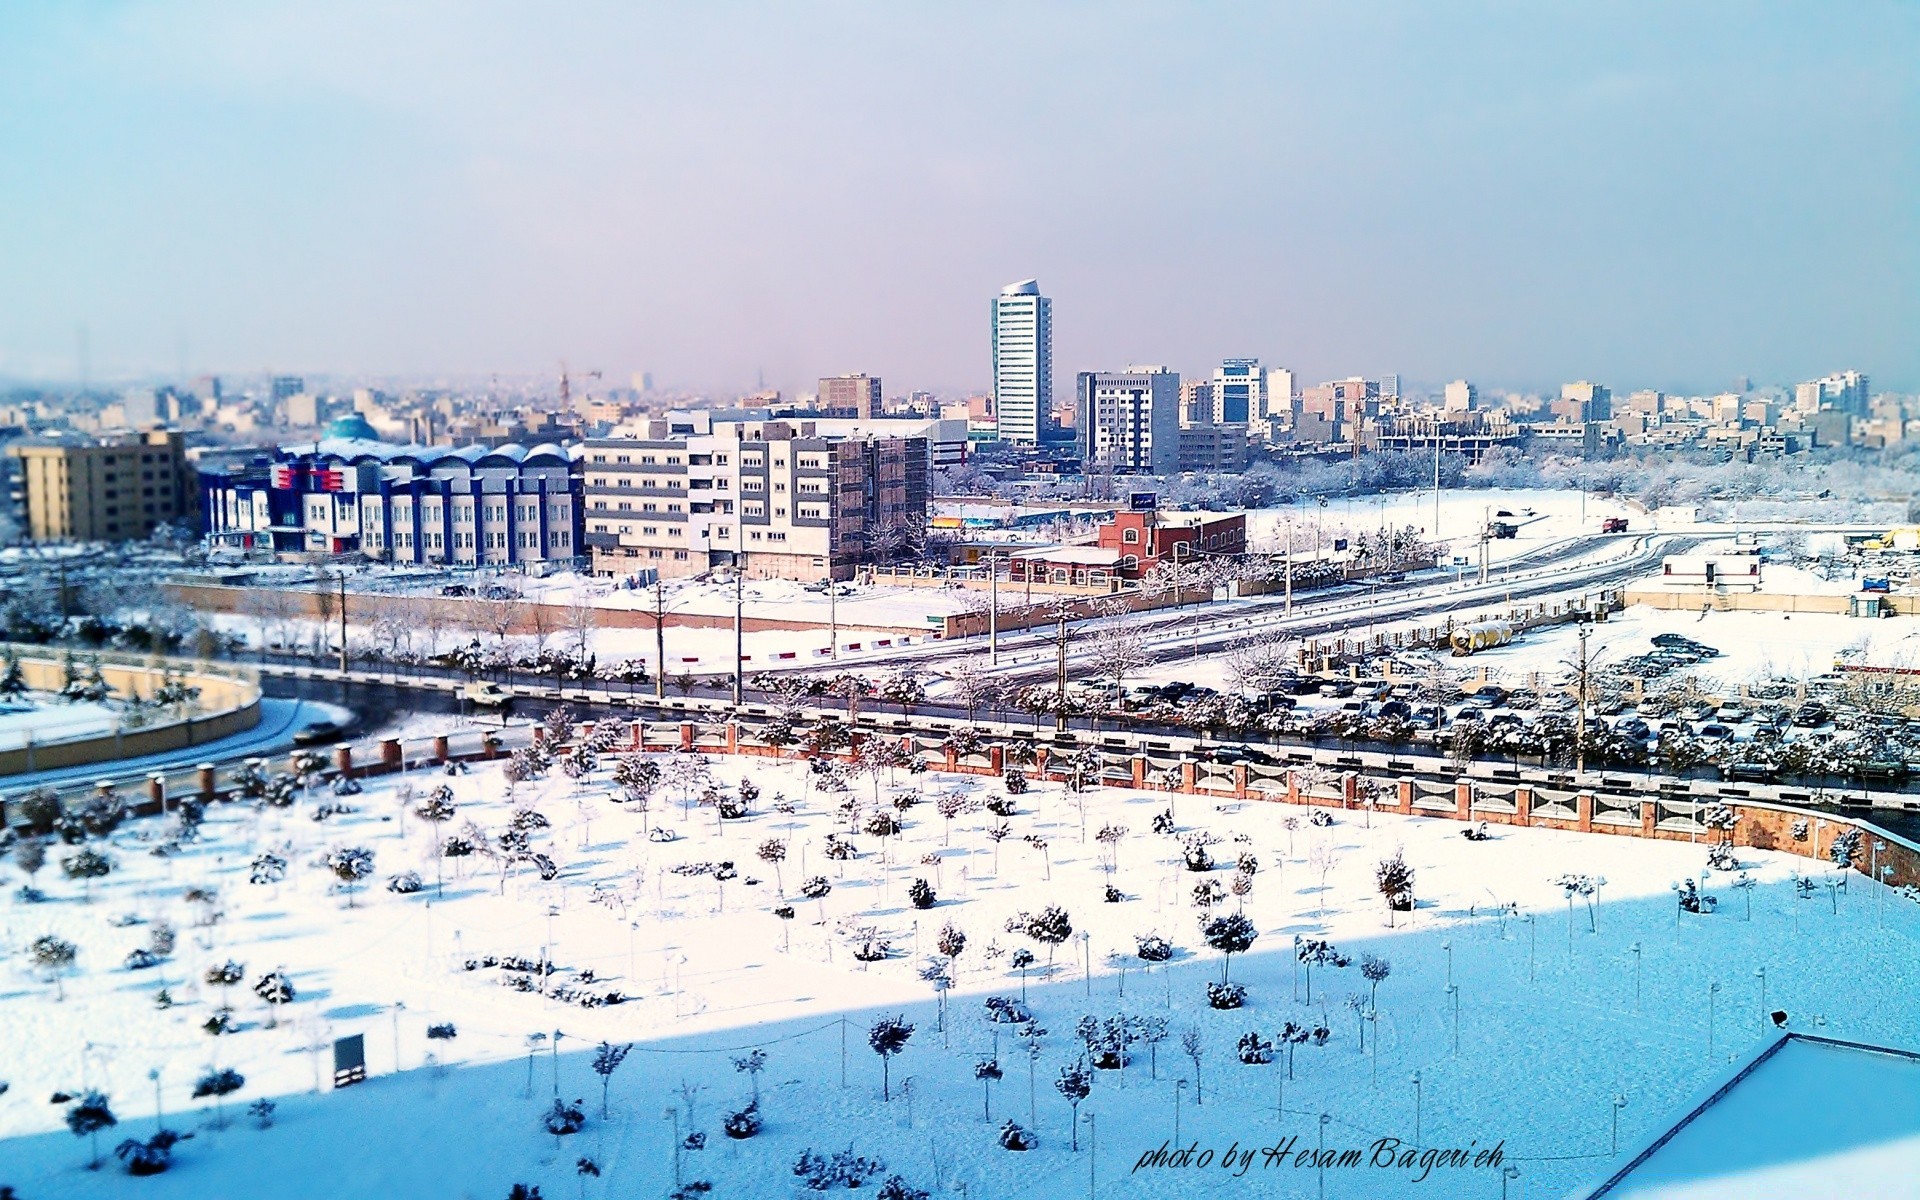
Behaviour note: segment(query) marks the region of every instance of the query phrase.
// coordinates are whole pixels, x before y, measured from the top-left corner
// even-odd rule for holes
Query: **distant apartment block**
[[[1040,294],[1036,280],[1025,280],[1006,286],[992,303],[992,347],[993,403],[999,440],[1031,445],[1039,442],[1052,402],[1051,301]]]
[[[696,420],[707,414],[679,414],[689,419],[650,422],[643,436],[588,440],[585,446],[586,537],[596,574],[615,577],[653,571],[667,577],[699,574],[720,566],[738,566],[749,576],[811,580],[851,578],[858,565],[890,559],[925,534],[929,493],[929,458],[925,438],[834,435],[820,431],[821,422],[804,419]]]
[[[1132,367],[1122,372],[1084,372],[1077,375],[1075,443],[1087,470],[1126,474],[1169,475],[1180,469],[1179,375],[1165,367]]]
[[[157,430],[80,442],[33,439],[13,442],[5,453],[19,461],[17,487],[22,498],[27,538],[36,542],[122,541],[144,539],[161,523],[192,523],[196,496],[185,456],[184,437],[176,431]]]
[[[819,379],[818,406],[825,416],[838,418],[871,419],[882,417],[885,411],[881,378],[862,374],[852,374]]]
[[[1449,414],[1458,414],[1472,412],[1479,408],[1479,395],[1476,386],[1467,380],[1457,380],[1446,384],[1443,393],[1443,410]]]
[[[1866,415],[1869,405],[1869,378],[1857,371],[1849,370],[1797,385],[1795,396],[1795,409],[1803,413],[1811,413],[1823,410],[1835,410],[1857,415]]]
[[[1560,399],[1549,406],[1550,413],[1558,420],[1573,423],[1593,421],[1604,421],[1611,417],[1611,393],[1606,386],[1584,381],[1562,385]]]

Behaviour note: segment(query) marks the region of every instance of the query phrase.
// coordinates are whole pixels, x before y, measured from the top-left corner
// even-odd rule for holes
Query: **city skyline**
[[[73,380],[84,350],[92,380],[277,370],[347,376],[557,375],[561,360],[618,382],[641,370],[676,390],[810,389],[818,378],[862,370],[905,390],[985,391],[992,367],[979,309],[1009,281],[1035,277],[1056,303],[1054,382],[1135,362],[1165,362],[1189,374],[1239,355],[1292,367],[1303,381],[1395,371],[1407,380],[1546,390],[1569,378],[1711,393],[1741,375],[1785,385],[1855,366],[1892,391],[1920,388],[1915,138],[1915,11],[1895,5],[1775,8],[1759,23],[1730,7],[1542,13],[1497,7],[1183,14],[975,9],[962,16],[858,7],[757,15],[578,10],[539,25],[468,9],[307,11],[134,4],[0,17],[0,251],[15,285],[0,303],[0,378]],[[1098,64],[1150,43],[1165,69],[1115,78]],[[1268,71],[1227,71],[1218,61],[1223,45],[1270,49]]]

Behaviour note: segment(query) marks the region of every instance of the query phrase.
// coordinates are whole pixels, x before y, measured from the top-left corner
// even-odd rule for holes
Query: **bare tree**
[[[290,625],[300,614],[300,601],[296,593],[270,588],[254,587],[246,590],[241,600],[241,612],[255,621],[257,630],[261,655],[264,660],[269,645],[285,641]]]

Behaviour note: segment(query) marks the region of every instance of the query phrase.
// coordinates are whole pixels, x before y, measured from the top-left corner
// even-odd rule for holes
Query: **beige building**
[[[824,415],[831,417],[870,419],[881,417],[884,411],[882,379],[862,374],[850,374],[819,379],[817,404]]]
[[[197,503],[195,475],[186,463],[183,436],[175,431],[158,430],[142,434],[125,434],[88,443],[15,443],[6,452],[19,460],[20,490],[24,500],[27,537],[35,542],[144,540],[160,523],[193,524]]]
[[[616,577],[651,571],[666,577],[694,575],[737,563],[751,576],[810,580],[850,578],[857,564],[889,560],[926,529],[929,463],[925,437],[832,436],[807,419],[709,421],[696,412],[682,425],[652,420],[634,436],[591,440],[585,444],[585,536],[596,574]]]

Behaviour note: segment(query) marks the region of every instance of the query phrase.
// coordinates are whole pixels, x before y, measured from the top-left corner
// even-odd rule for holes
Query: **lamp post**
[[[1415,1099],[1414,1114],[1415,1127],[1414,1136],[1414,1147],[1418,1150],[1421,1140],[1422,1074],[1416,1070],[1411,1074],[1410,1081],[1413,1087]]]
[[[1631,944],[1629,948],[1634,957],[1635,967],[1634,979],[1635,983],[1635,1005],[1636,1011],[1640,1008],[1641,1000],[1641,973],[1642,951],[1641,944],[1637,941]]]
[[[1613,1098],[1611,1106],[1612,1125],[1611,1144],[1611,1154],[1618,1155],[1618,1124],[1620,1111],[1627,1105],[1627,1098],[1622,1094],[1616,1094]]]
[[[1450,940],[1443,940],[1440,947],[1446,954],[1447,959],[1446,974],[1446,987],[1450,992],[1453,988],[1453,950]]]
[[[1754,975],[1759,982],[1761,1027],[1764,1035],[1769,1021],[1767,997],[1767,971],[1764,965],[1755,970]]]
[[[1456,1058],[1459,1052],[1459,989],[1457,985],[1449,983],[1445,990],[1451,1002],[1452,1014],[1453,1052]]]
[[[1324,1200],[1325,1193],[1324,1186],[1324,1172],[1325,1158],[1324,1154],[1326,1129],[1331,1120],[1330,1114],[1324,1112],[1319,1116],[1318,1125],[1319,1134],[1318,1175],[1318,1192],[1320,1200]]]
[[[1175,1103],[1174,1144],[1176,1148],[1181,1144],[1181,1099],[1188,1082],[1183,1078],[1175,1081]]]
[[[1517,1167],[1510,1165],[1503,1167],[1501,1175],[1502,1193],[1502,1200],[1507,1200],[1508,1194],[1508,1182],[1518,1177],[1519,1173]]]
[[[681,1139],[679,1131],[679,1113],[677,1107],[668,1107],[663,1113],[663,1117],[671,1120],[673,1124],[673,1143],[672,1147],[673,1161],[673,1175],[676,1188],[681,1185]]]

